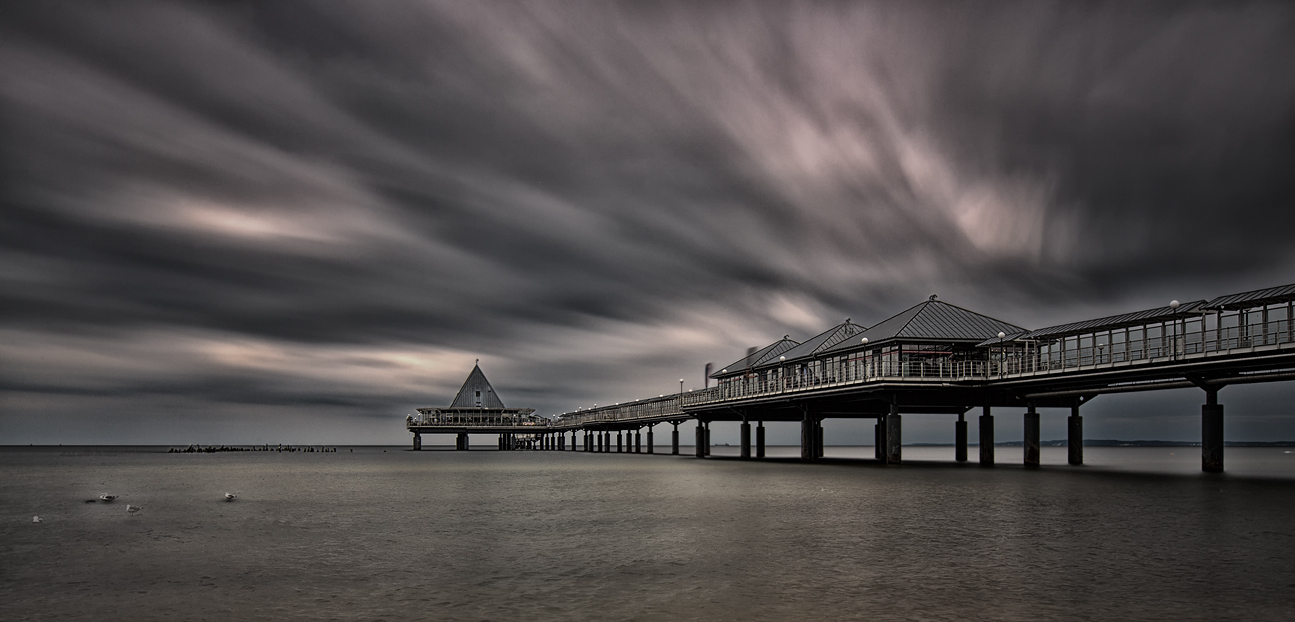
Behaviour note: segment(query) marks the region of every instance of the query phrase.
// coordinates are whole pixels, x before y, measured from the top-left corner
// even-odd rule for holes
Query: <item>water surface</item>
[[[7,620],[101,618],[163,619],[714,620],[924,620],[1295,619],[1295,454],[1271,448],[1228,448],[1228,474],[1201,474],[1197,448],[1086,448],[1087,466],[1067,467],[1064,448],[1045,448],[1042,469],[1021,468],[1017,448],[998,448],[998,467],[952,464],[952,448],[905,448],[906,465],[886,467],[846,458],[871,456],[872,448],[827,448],[828,463],[805,465],[793,460],[798,448],[770,448],[777,459],[763,462],[650,455],[341,448],[340,453],[241,453],[177,455],[139,448],[0,449],[0,618]],[[83,502],[104,492],[122,495],[114,504]],[[220,500],[227,490],[240,496],[230,504]],[[127,502],[145,509],[128,515]],[[716,459],[737,450],[719,447]]]

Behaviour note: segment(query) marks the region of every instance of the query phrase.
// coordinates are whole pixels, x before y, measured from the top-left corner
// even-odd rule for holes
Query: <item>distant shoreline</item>
[[[1085,439],[1082,445],[1086,447],[1201,447],[1201,442],[1184,441],[1094,439]],[[54,444],[48,445],[26,444],[22,445],[4,444],[0,449],[75,448],[156,449],[161,450],[174,449],[176,453],[186,453],[183,448],[168,444],[148,445],[122,444]],[[303,445],[293,446],[283,445],[283,451],[301,452],[311,448],[320,453],[322,448],[327,448],[326,453],[331,453],[340,448],[357,449],[408,449],[406,444],[387,445]],[[248,444],[202,445],[203,448],[212,447],[217,451],[264,451],[274,451],[277,446],[260,444]],[[1225,441],[1225,447],[1295,447],[1295,440],[1276,441]],[[955,443],[907,443],[903,447],[954,447]],[[1040,447],[1067,447],[1067,440],[1040,441]],[[996,447],[1023,447],[1023,441],[994,442]],[[872,444],[851,445],[847,444],[828,444],[829,447],[872,447]],[[797,444],[779,445],[769,443],[767,447],[797,447]],[[737,445],[720,443],[712,447],[737,447]],[[453,446],[448,445],[425,445],[429,447]],[[969,447],[979,446],[978,443],[968,443]],[[693,447],[682,443],[679,447]],[[660,447],[669,445],[656,445]]]

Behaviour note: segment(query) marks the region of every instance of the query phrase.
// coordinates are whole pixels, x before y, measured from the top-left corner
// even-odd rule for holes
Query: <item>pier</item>
[[[1083,423],[1081,407],[1102,394],[1194,387],[1202,391],[1201,421],[1202,470],[1215,473],[1224,470],[1224,407],[1219,391],[1236,384],[1295,380],[1295,285],[1286,285],[1122,314],[1031,330],[941,301],[935,296],[869,327],[848,320],[802,342],[784,337],[711,374],[718,386],[680,393],[564,413],[555,421],[485,405],[455,402],[457,409],[419,409],[420,417],[407,420],[417,450],[421,433],[456,433],[464,450],[469,433],[499,433],[501,448],[521,434],[529,447],[551,450],[634,453],[654,452],[653,430],[662,423],[671,426],[671,454],[679,454],[679,425],[693,424],[695,456],[709,455],[711,422],[739,422],[741,459],[764,458],[765,421],[800,422],[802,460],[813,462],[823,456],[823,420],[831,418],[874,419],[876,459],[887,464],[902,464],[902,422],[905,415],[941,415],[955,419],[955,460],[968,461],[967,414],[979,408],[979,464],[992,465],[997,460],[993,431],[996,416],[1023,416],[1023,463],[1040,464],[1040,407],[1067,411],[1068,463],[1083,464]]]

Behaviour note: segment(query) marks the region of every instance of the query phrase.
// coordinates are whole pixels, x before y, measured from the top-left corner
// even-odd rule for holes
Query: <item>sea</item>
[[[736,447],[715,447],[710,459],[667,455],[566,452],[339,447],[336,452],[166,453],[167,447],[4,447],[0,457],[0,620],[792,620],[1295,620],[1295,448],[1227,448],[1225,474],[1201,473],[1199,447],[1086,447],[1084,466],[1067,466],[1065,448],[1044,448],[1042,467],[1022,467],[1019,448],[999,448],[994,467],[954,463],[952,447],[905,447],[905,464],[884,466],[871,461],[872,447],[828,447],[822,463],[800,463],[798,447],[772,447],[767,460],[738,460]]]

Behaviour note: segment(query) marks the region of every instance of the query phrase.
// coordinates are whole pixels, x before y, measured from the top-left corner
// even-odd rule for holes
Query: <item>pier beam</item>
[[[751,427],[749,422],[743,421],[740,426],[740,459],[751,459]]]
[[[1029,466],[1040,466],[1040,416],[1034,405],[1030,403],[1024,416],[1024,465]]]
[[[673,425],[672,433],[672,448],[671,455],[679,455],[679,436],[678,425],[680,425],[676,422],[671,424]]]
[[[1224,468],[1224,406],[1217,403],[1217,390],[1206,389],[1207,402],[1202,407],[1202,471],[1207,472],[1222,472]]]
[[[697,458],[705,458],[706,431],[703,423],[699,420],[696,427],[695,454]]]
[[[990,406],[983,406],[983,413],[979,418],[979,461],[981,465],[994,465],[994,422]]]
[[[1083,427],[1082,418],[1079,414],[1079,405],[1076,404],[1071,406],[1071,414],[1067,419],[1067,435],[1068,463],[1071,465],[1083,465]]]
[[[765,428],[762,421],[759,421],[756,430],[756,458],[765,458]]]
[[[887,464],[902,464],[902,420],[898,410],[898,404],[891,404],[890,409],[890,413],[886,418]]]
[[[653,426],[649,425],[647,428],[647,454],[654,454]]]
[[[414,433],[413,438],[413,445],[412,449],[415,451],[420,451],[422,446],[421,435],[418,433]]]
[[[955,425],[955,461],[960,462],[966,462],[968,459],[968,436],[967,423],[965,419],[965,413],[959,414],[959,418]]]

